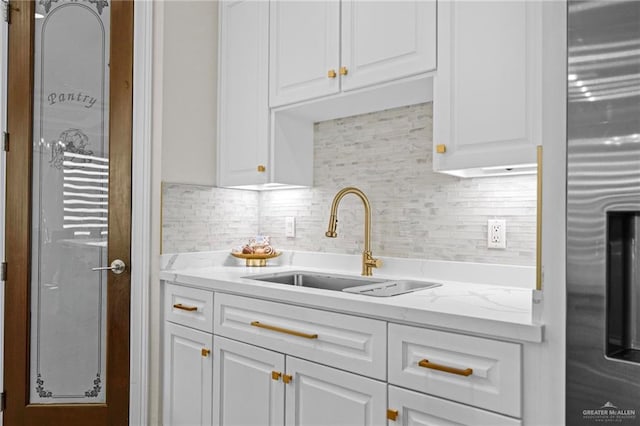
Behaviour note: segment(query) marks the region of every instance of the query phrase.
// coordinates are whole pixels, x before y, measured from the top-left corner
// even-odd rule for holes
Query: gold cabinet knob
[[[209,349],[203,348],[201,351],[201,355],[204,357],[208,357],[211,351]]]
[[[440,154],[446,153],[446,145],[444,144],[440,144],[436,145],[436,151],[439,155]]]
[[[286,384],[290,383],[293,379],[292,375],[290,375],[284,374],[282,377],[284,383]]]
[[[344,75],[343,76],[348,74],[348,70],[347,67],[343,66],[341,67],[340,67],[339,71],[340,75]]]
[[[266,171],[266,167],[263,165],[258,165],[257,167],[257,171],[262,173]]]
[[[327,74],[328,76],[328,78],[336,78],[337,75],[335,70],[334,69],[330,69]]]
[[[273,380],[278,381],[282,375],[282,372],[272,371],[271,376]]]
[[[394,421],[396,421],[399,413],[398,410],[387,409],[387,419]]]

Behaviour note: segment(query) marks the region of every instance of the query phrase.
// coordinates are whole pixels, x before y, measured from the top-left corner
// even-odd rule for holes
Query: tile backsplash
[[[162,253],[207,251],[233,247],[237,245],[239,240],[256,233],[259,227],[258,209],[259,201],[259,193],[252,191],[245,191],[181,184],[163,183],[162,192]]]
[[[164,184],[163,231],[164,252],[195,251],[231,248],[257,232],[269,235],[277,248],[354,254],[362,251],[364,211],[361,200],[348,194],[341,203],[338,213],[338,238],[331,239],[324,236],[328,222],[331,202],[335,193],[345,186],[356,186],[366,193],[372,205],[372,250],[374,255],[521,265],[535,265],[535,234],[536,178],[532,176],[463,179],[432,172],[432,103],[426,103],[357,116],[316,123],[314,149],[314,188],[258,192]],[[499,250],[486,248],[487,219],[504,218],[507,226],[507,249]],[[284,233],[286,216],[296,217],[296,238],[286,238]]]

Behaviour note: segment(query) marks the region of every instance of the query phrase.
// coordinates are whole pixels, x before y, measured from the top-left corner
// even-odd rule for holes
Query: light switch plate
[[[295,238],[295,217],[286,217],[285,220],[285,236],[288,238]]]

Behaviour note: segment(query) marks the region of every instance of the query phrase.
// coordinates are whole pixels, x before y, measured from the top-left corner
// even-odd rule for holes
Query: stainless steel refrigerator
[[[640,424],[640,1],[568,1],[568,70],[567,259],[567,316],[566,423],[570,425],[605,424]]]

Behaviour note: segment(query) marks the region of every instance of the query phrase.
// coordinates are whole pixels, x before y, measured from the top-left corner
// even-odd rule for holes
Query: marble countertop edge
[[[255,268],[240,266],[203,266],[197,262],[190,267],[183,263],[182,268],[160,271],[160,279],[199,288],[241,295],[324,310],[373,318],[392,322],[452,331],[461,333],[515,341],[539,343],[543,341],[544,325],[532,322],[532,289],[439,280],[445,285],[437,288],[386,298],[378,298],[327,290],[295,287],[272,283],[256,281],[245,277],[253,275],[297,270],[344,273],[341,269],[312,268],[295,265],[279,266],[275,265],[264,268]],[[223,256],[217,256],[217,265]],[[378,273],[375,277],[385,277]]]

